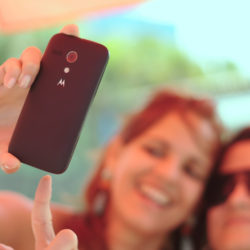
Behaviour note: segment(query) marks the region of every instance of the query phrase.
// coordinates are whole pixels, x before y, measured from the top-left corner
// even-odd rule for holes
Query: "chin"
[[[219,250],[250,250],[250,242],[249,235],[247,239],[247,237],[238,238],[231,238],[221,243],[219,247],[212,248],[212,249]]]
[[[237,243],[230,245],[232,244],[225,243],[227,244],[220,246],[222,247],[216,248],[213,249],[216,250],[250,250],[250,245],[248,244],[241,243]]]
[[[159,218],[150,217],[150,215],[145,215],[142,213],[132,213],[127,210],[127,211],[124,212],[122,216],[124,221],[131,227],[136,231],[137,231],[146,235],[159,234],[164,234],[172,230],[172,228],[169,222],[163,223],[163,221],[158,219]]]

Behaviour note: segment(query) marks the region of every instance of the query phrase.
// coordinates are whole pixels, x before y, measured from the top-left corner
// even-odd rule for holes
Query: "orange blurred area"
[[[63,0],[45,0],[41,1],[27,0],[0,0],[0,31],[6,33],[10,33],[39,28],[47,27],[58,23],[64,21],[68,21],[91,16],[99,14],[104,14],[107,12],[111,12],[126,8],[145,0],[93,0],[89,1],[85,0],[73,0],[69,1]]]

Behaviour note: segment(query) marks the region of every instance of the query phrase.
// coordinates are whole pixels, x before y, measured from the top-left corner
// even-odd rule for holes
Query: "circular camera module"
[[[66,59],[68,63],[73,63],[77,61],[78,57],[78,55],[76,51],[69,51],[66,56]]]

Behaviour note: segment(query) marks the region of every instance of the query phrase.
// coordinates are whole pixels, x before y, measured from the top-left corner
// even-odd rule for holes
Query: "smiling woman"
[[[165,241],[171,238],[170,234],[188,219],[195,208],[201,195],[206,180],[210,172],[213,158],[219,145],[219,128],[210,104],[206,102],[187,97],[183,97],[173,93],[163,91],[155,95],[146,107],[138,113],[125,125],[120,134],[111,142],[101,163],[98,171],[91,182],[87,191],[87,199],[89,206],[89,214],[93,214],[96,209],[96,203],[100,197],[100,193],[105,195],[107,203],[102,207],[100,217],[92,217],[94,223],[99,224],[98,228],[106,228],[107,230],[101,232],[111,245],[115,245],[125,240],[117,238],[118,235],[125,235],[124,230],[129,228],[131,233],[143,236],[140,242],[145,244],[144,249],[159,249],[161,245],[170,246]],[[108,173],[110,179],[103,184],[103,178]],[[129,247],[133,250],[136,245]],[[145,236],[149,240],[146,244]],[[123,249],[118,247],[113,249]]]
[[[33,238],[30,219],[31,201],[19,195],[8,192],[0,192],[0,242],[11,246],[18,250],[32,249],[35,243],[37,250],[47,248],[51,250],[58,249],[67,250],[76,249],[76,241],[75,232],[78,237],[79,249],[97,250],[112,249],[127,250],[142,249],[146,250],[171,249],[178,249],[180,243],[179,239],[182,226],[195,211],[211,169],[213,160],[220,145],[220,136],[221,128],[210,101],[195,98],[165,91],[161,91],[153,96],[141,111],[136,112],[107,146],[96,172],[90,182],[85,194],[87,202],[86,210],[81,213],[76,213],[72,210],[61,205],[52,205],[50,210],[51,178],[47,176],[42,178],[37,190],[32,214]],[[31,60],[37,57],[37,49],[31,48],[23,52],[30,54],[19,59],[9,60],[2,65],[5,73],[0,80],[6,85],[13,74],[19,71],[17,78],[24,73],[26,62],[24,58]],[[5,171],[9,173],[17,170],[20,165],[13,170],[14,164],[20,164],[19,160],[2,149],[0,153],[0,163]],[[31,76],[35,79],[36,71]],[[61,248],[55,248],[58,243]],[[13,72],[13,67],[18,70]]]

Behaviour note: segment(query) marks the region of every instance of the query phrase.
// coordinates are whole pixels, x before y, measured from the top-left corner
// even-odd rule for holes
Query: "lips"
[[[145,197],[153,202],[157,205],[161,207],[164,207],[171,204],[172,202],[172,200],[170,196],[164,191],[156,187],[149,184],[142,184],[138,186],[139,190],[143,195]]]

